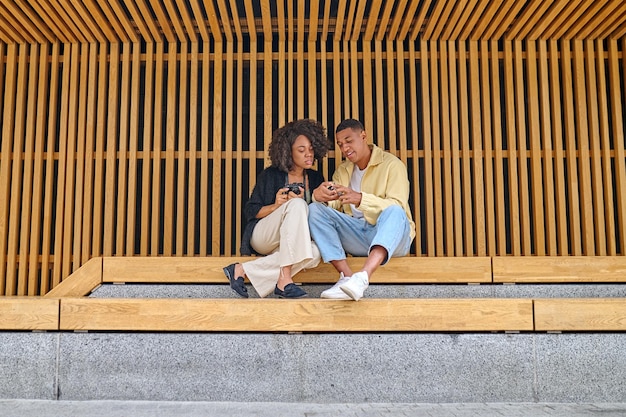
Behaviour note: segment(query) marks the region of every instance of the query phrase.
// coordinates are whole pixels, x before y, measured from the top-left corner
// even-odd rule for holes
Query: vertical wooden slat
[[[297,2],[298,7],[297,18],[296,43],[296,62],[297,66],[296,77],[296,91],[303,92],[296,95],[296,116],[299,120],[305,117],[305,91],[306,91],[304,74],[305,62],[304,33],[305,32],[304,19],[304,2]],[[265,41],[264,68],[272,67],[272,62],[271,54],[268,54],[268,47],[270,51],[272,49],[267,39]],[[268,72],[266,72],[265,89],[269,88],[271,92],[272,83],[268,79]],[[265,114],[269,108],[271,111],[271,106],[266,107]],[[267,100],[272,100],[268,96],[266,91],[266,96]],[[267,143],[265,149],[268,149],[270,143]],[[316,74],[309,74],[309,77],[313,76]]]
[[[122,44],[120,86],[119,113],[119,148],[116,156],[118,169],[117,178],[117,189],[115,225],[116,229],[115,240],[115,254],[120,255],[126,254],[126,233],[128,229],[127,195],[130,189],[128,186],[128,148],[128,144],[131,139],[129,135],[130,113],[131,54],[132,44],[127,42]]]
[[[258,70],[258,65],[256,57],[258,46],[256,35],[256,32],[252,32],[250,38],[250,78],[249,82],[250,88],[250,95],[249,99],[250,107],[250,114],[248,119],[250,136],[256,139],[257,125],[256,121],[257,117],[257,108],[256,104],[257,98],[257,79],[256,74]],[[257,170],[256,169],[256,140],[250,140],[249,149],[249,153],[250,157],[248,158],[250,182],[250,187],[256,183]],[[254,14],[249,12],[248,8],[248,4],[246,1],[246,9],[249,21],[255,22],[253,18]]]
[[[341,75],[340,44],[341,43],[334,38],[333,43],[332,65],[333,71],[333,84],[332,95],[335,97],[341,97]],[[333,113],[335,116],[335,125],[330,127],[331,137],[331,143],[334,143],[334,150],[331,151],[335,161],[335,166],[337,166],[341,160],[342,156],[339,148],[336,142],[334,133],[336,126],[344,117],[345,113],[342,112],[343,106],[342,100],[332,100],[333,109]],[[330,171],[328,175],[333,175]],[[367,124],[364,128],[368,129]]]
[[[12,166],[14,162],[13,151],[18,144],[13,140],[16,120],[14,110],[17,99],[18,77],[18,60],[19,46],[12,44],[7,46],[6,71],[4,82],[4,92],[2,142],[2,158],[0,162],[0,278],[0,294],[7,295],[14,295],[15,284],[9,281],[10,265],[7,265],[10,256],[8,252],[9,241],[13,240],[12,224],[10,216],[12,212],[9,205],[11,193]]]
[[[28,266],[29,268],[28,256],[30,241],[31,224],[34,219],[32,202],[33,198],[34,181],[35,145],[36,110],[37,107],[39,66],[39,45],[34,44],[30,46],[30,52],[28,74],[28,88],[23,91],[27,91],[27,101],[25,107],[24,155],[22,193],[19,247],[19,261],[17,292],[18,295],[26,295],[29,287],[28,282]]]
[[[588,136],[589,140],[588,144],[590,153],[591,173],[589,180],[590,188],[590,194],[592,209],[592,222],[589,226],[594,236],[595,248],[594,255],[605,256],[607,248],[606,235],[607,224],[605,220],[605,216],[601,150],[600,149],[600,132],[598,107],[602,104],[598,102],[598,91],[600,87],[597,82],[595,53],[593,40],[584,40],[583,51],[585,64],[586,82],[585,88],[587,92]]]
[[[595,62],[597,74],[598,86],[597,92],[598,96],[599,139],[601,146],[602,183],[606,230],[607,237],[606,242],[606,253],[609,257],[617,255],[617,232],[615,226],[615,216],[613,192],[615,185],[613,177],[613,172],[611,154],[611,138],[609,117],[611,110],[608,96],[606,66],[611,64],[606,64],[604,44],[599,38],[596,42],[596,49]]]
[[[396,103],[396,90],[397,86],[394,76],[396,72],[395,65],[395,61],[393,57],[394,46],[392,41],[387,41],[386,44],[387,56],[386,63],[387,75],[386,79],[387,91],[387,116],[385,122],[388,129],[389,142],[389,146],[388,150],[393,154],[397,155],[398,141],[399,137],[396,128],[396,114],[398,110]],[[359,84],[358,73],[354,75],[354,86]],[[380,126],[378,126],[378,131],[380,135],[383,131]],[[401,139],[406,142],[406,135]],[[356,42],[354,42],[354,49],[356,52]],[[405,132],[404,125],[402,130],[403,134]],[[355,102],[355,108],[358,108]]]
[[[542,256],[546,254],[545,229],[543,192],[543,188],[545,183],[542,170],[541,139],[540,131],[541,121],[539,117],[539,90],[537,70],[537,65],[536,42],[531,41],[527,43],[527,61],[526,66],[527,70],[528,112],[528,128],[530,147],[530,155],[531,173],[530,177],[532,202],[532,220],[534,239],[534,251],[536,255]]]
[[[177,116],[176,114],[178,82],[178,64],[176,51],[177,47],[176,43],[168,43],[167,66],[167,72],[163,74],[166,78],[166,91],[164,97],[167,102],[166,108],[165,139],[165,160],[163,202],[164,202],[163,215],[163,255],[168,256],[172,256],[174,252],[174,209],[176,202],[174,195],[175,173],[176,121]]]
[[[185,254],[185,217],[184,213],[186,212],[185,203],[188,186],[188,178],[186,178],[187,163],[189,162],[187,153],[188,123],[187,125],[188,115],[187,111],[188,91],[188,61],[189,43],[183,41],[180,45],[180,52],[178,62],[179,67],[180,66],[178,79],[176,82],[179,86],[174,90],[178,89],[178,104],[175,113],[175,120],[178,124],[178,129],[172,141],[177,143],[177,155],[176,159],[177,169],[175,173],[176,181],[176,201],[175,243],[175,254],[181,256]]]
[[[200,214],[199,230],[199,256],[207,256],[208,232],[208,222],[209,218],[208,203],[209,198],[208,194],[209,170],[208,164],[209,156],[209,132],[210,126],[208,117],[201,118],[201,131],[200,174],[199,213],[206,213],[206,215]],[[203,114],[209,114],[210,98],[210,65],[209,42],[203,43],[202,68],[202,96],[201,105]]]
[[[163,134],[162,130],[163,122],[162,118],[163,98],[164,69],[165,61],[164,52],[165,44],[157,43],[156,48],[154,77],[153,121],[154,128],[153,132],[152,153],[152,171],[150,176],[152,181],[151,186],[151,208],[148,213],[151,213],[150,242],[151,243],[150,254],[154,256],[159,254],[161,245],[165,246],[164,239],[164,231],[161,226],[161,218],[163,211],[161,208],[161,202],[164,198],[161,188],[162,162]]]
[[[406,165],[408,157],[407,152],[408,137],[407,132],[408,128],[408,124],[406,116],[409,112],[406,105],[407,101],[406,92],[411,91],[407,87],[405,79],[405,53],[402,42],[396,41],[394,43],[396,47],[396,55],[395,66],[397,73],[397,81],[396,88],[398,97],[397,102],[398,102],[397,123],[398,127],[397,132],[397,138],[399,149],[399,157]],[[395,123],[395,116],[394,118],[394,125]]]
[[[561,42],[562,92],[564,127],[564,131],[566,147],[566,163],[568,183],[568,202],[569,208],[568,212],[569,222],[569,238],[571,246],[570,251],[572,255],[578,256],[582,255],[582,244],[580,213],[576,139],[574,102],[575,98],[573,93],[574,85],[572,67],[571,42],[565,40]]]
[[[430,114],[432,123],[431,128],[432,137],[431,141],[433,176],[433,191],[435,229],[433,234],[436,238],[436,256],[442,256],[448,253],[444,247],[445,238],[444,233],[445,228],[443,198],[442,160],[441,147],[441,125],[440,120],[441,114],[440,101],[440,84],[439,77],[440,71],[438,67],[439,59],[438,53],[440,44],[436,41],[429,41],[430,51],[429,57],[430,71],[430,96],[424,96],[424,102],[430,101],[431,105],[431,110]]]
[[[198,92],[201,86],[200,77],[199,78],[201,64],[199,52],[199,42],[194,42],[191,44],[190,65],[189,92],[189,137],[188,190],[187,213],[187,255],[192,255],[196,253],[196,231],[198,226],[196,214],[197,188],[198,146],[198,115],[199,101]],[[235,178],[242,178],[238,174]],[[242,112],[237,112],[238,117]]]
[[[72,260],[73,258],[72,249],[74,229],[75,201],[76,181],[77,177],[76,170],[76,163],[78,112],[78,101],[80,69],[80,44],[72,44],[71,48],[70,79],[70,93],[68,109],[67,136],[66,134],[67,148],[67,152],[66,156],[67,160],[65,165],[67,172],[65,176],[65,194],[63,226],[64,227],[63,236],[63,263],[61,280],[69,276],[72,270]]]
[[[485,190],[484,171],[485,155],[483,149],[483,133],[481,128],[480,111],[480,96],[478,92],[472,91],[471,99],[472,117],[473,178],[474,204],[474,213],[473,220],[475,231],[475,236],[476,246],[475,251],[478,256],[485,256],[487,251],[486,239],[485,210]],[[469,41],[470,63],[470,79],[472,85],[478,87],[480,84],[478,41]]]
[[[286,67],[287,63],[286,54],[286,47],[292,45],[291,32],[291,21],[287,24],[285,17],[284,2],[276,2],[277,16],[277,33],[278,41],[276,49],[278,54],[277,65],[277,96],[275,99],[277,103],[278,121],[278,125],[282,126],[286,123],[287,117],[287,111],[286,100],[292,98],[287,95],[286,90],[289,88],[287,80]],[[286,34],[289,30],[289,35]],[[291,65],[291,60],[289,60]]]
[[[515,127],[517,135],[518,159],[518,164],[519,196],[518,194],[520,208],[521,230],[522,250],[524,255],[529,255],[532,253],[531,244],[532,240],[530,215],[531,211],[529,192],[529,185],[527,159],[527,133],[525,103],[525,95],[522,44],[520,41],[514,41],[514,62],[516,123]]]
[[[108,99],[107,89],[109,73],[108,60],[108,47],[100,46],[98,61],[98,76],[97,101],[96,105],[98,118],[96,122],[95,145],[95,157],[94,190],[93,199],[94,203],[93,212],[93,220],[92,253],[101,255],[103,246],[104,205],[105,169],[105,149],[107,125],[107,113]]]
[[[216,45],[214,65],[214,76],[213,81],[214,85],[213,104],[214,119],[213,130],[213,158],[212,183],[213,201],[221,201],[221,198],[217,198],[221,194],[222,173],[221,169],[222,165],[222,123],[223,111],[222,98],[224,93],[223,88],[223,45]],[[217,257],[220,253],[221,233],[221,204],[212,204],[211,214],[212,222],[212,249],[211,254]],[[270,87],[268,92],[268,79],[271,86],[271,68],[266,61],[264,64],[265,74],[265,102],[270,101],[272,92]],[[266,41],[266,58],[268,54],[267,50],[268,46]],[[269,55],[271,64],[271,52]]]
[[[272,96],[272,34],[271,13],[268,0],[261,0],[261,9],[263,24],[264,41],[263,54],[263,85],[264,103],[271,102]],[[272,121],[272,110],[271,106],[263,106],[263,122],[264,150],[268,150],[273,130]]]
[[[35,119],[34,146],[33,181],[32,196],[32,220],[28,253],[29,262],[28,273],[28,295],[32,296],[42,294],[39,280],[41,264],[39,259],[40,251],[40,243],[43,237],[41,233],[42,229],[43,195],[44,189],[44,155],[46,135],[46,118],[48,107],[48,94],[38,94]],[[50,68],[48,62],[50,50],[50,44],[44,43],[40,46],[38,60],[39,66],[37,91],[51,91],[49,78]],[[0,47],[0,56],[2,56],[2,47]]]
[[[417,99],[417,93],[409,94],[409,123],[411,131],[412,162],[413,178],[412,176],[413,199],[413,218],[415,222],[416,230],[415,242],[416,253],[419,257],[423,253],[422,246],[422,202],[423,198],[421,192],[420,160],[423,160],[422,153],[419,148],[419,130],[418,111],[420,111]],[[414,42],[408,42],[409,52],[408,66],[409,70],[409,78],[408,87],[409,91],[417,91],[418,81],[416,68],[420,65],[424,68],[423,61],[417,59]],[[426,121],[424,119],[423,128],[425,129]],[[425,110],[424,108],[421,113],[424,114]]]
[[[564,110],[565,106],[562,106],[560,92],[563,84],[560,78],[559,45],[555,40],[549,41],[549,53],[550,91],[551,99],[550,103],[552,126],[551,133],[554,143],[555,192],[557,227],[557,255],[569,255],[567,204],[567,187],[565,173],[565,155],[563,146],[564,130],[563,123],[566,119]]]
[[[462,78],[461,87],[467,91],[465,68],[463,68],[466,62],[465,47],[464,43],[459,44],[459,53],[457,58],[455,41],[444,41],[448,46],[448,58],[446,63],[442,61],[442,65],[446,65],[449,72],[449,93],[447,100],[449,104],[450,144],[450,150],[449,155],[446,159],[450,158],[451,174],[451,185],[453,206],[452,213],[452,218],[453,224],[447,224],[454,230],[454,252],[449,254],[449,256],[460,256],[464,254],[471,255],[467,246],[467,241],[464,241],[463,209],[471,212],[471,208],[467,207],[463,207],[461,193],[462,195],[460,157],[460,138],[459,125],[463,124],[462,120],[459,124],[459,101],[460,95],[467,96],[465,93],[460,94],[458,86],[458,78]],[[457,61],[459,64],[459,75],[457,79]],[[466,225],[471,228],[472,222]],[[466,99],[464,104],[467,105]]]
[[[294,57],[295,50],[294,37],[294,14],[292,2],[288,2],[287,9],[287,22],[286,51],[287,55],[286,76],[286,92],[284,86],[281,90],[279,86],[279,94],[283,95],[286,93],[287,97],[286,98],[287,103],[286,108],[286,117],[281,118],[285,122],[296,118],[297,107],[295,102],[296,100],[294,91],[296,75],[295,63],[296,59]]]
[[[374,111],[375,107],[374,102],[376,85],[372,75],[372,69],[375,64],[372,60],[372,44],[371,40],[364,40],[362,43],[362,56],[363,78],[363,88],[364,90],[362,99],[364,112],[362,121],[366,128],[374,126]]]
[[[237,117],[235,129],[236,145],[236,169],[235,178],[242,179],[243,177],[244,158],[243,145],[243,137],[244,133],[242,121],[244,96],[243,92],[244,76],[243,72],[244,64],[242,48],[238,48],[237,55],[236,81],[237,89],[237,104],[236,115]],[[243,232],[243,205],[245,191],[238,187],[237,188],[239,191],[235,197],[235,213],[236,249],[235,254],[240,255],[241,239]]]
[[[105,187],[104,206],[104,229],[103,256],[111,256],[115,253],[116,211],[117,162],[117,143],[120,117],[118,99],[120,92],[120,76],[119,72],[120,56],[120,46],[117,42],[110,45],[109,64],[108,95],[106,141]]]
[[[443,41],[438,41],[440,49],[439,56],[441,73],[440,84],[441,98],[440,103],[441,123],[441,142],[443,170],[443,205],[445,228],[445,252],[447,256],[454,256],[455,250],[455,232],[453,223],[454,219],[454,205],[452,187],[451,146],[450,108],[449,103],[450,91],[449,86],[450,72],[446,65],[448,54],[447,42]]]
[[[23,160],[30,158],[30,147],[27,142],[27,128],[29,105],[28,97],[35,93],[31,90],[29,95],[29,89],[33,87],[33,81],[28,81],[30,50],[34,49],[25,44],[21,44],[19,49],[18,68],[14,114],[15,118],[13,136],[13,161],[11,177],[9,228],[7,249],[8,253],[6,278],[8,295],[25,295],[26,291],[25,272],[24,267],[26,267],[25,258],[18,261],[18,255],[22,255],[20,251],[20,231],[28,228],[30,217],[27,213],[25,219],[20,209],[20,203],[24,197],[30,200],[30,195],[24,195],[31,190],[24,188],[24,183],[28,182],[30,164]],[[7,135],[5,140],[10,140],[11,135]]]
[[[132,49],[130,83],[129,135],[128,168],[128,187],[127,206],[126,210],[127,214],[127,224],[125,233],[126,237],[125,252],[125,256],[131,256],[135,254],[135,242],[137,226],[136,212],[137,204],[137,197],[140,193],[138,187],[138,153],[139,131],[139,120],[140,116],[139,111],[141,68],[141,45],[137,43],[132,43]]]
[[[230,190],[230,184],[233,180],[232,170],[233,150],[233,122],[234,92],[234,42],[227,42],[227,48],[225,68],[226,75],[225,86],[225,118],[224,135],[225,139],[224,160],[224,178],[226,182],[224,200],[224,219],[223,223],[224,228],[223,232],[224,254],[228,256],[232,254],[232,241],[233,233],[232,229],[233,199]]]
[[[153,158],[157,158],[154,152],[153,135],[155,128],[153,121],[153,111],[155,103],[155,46],[158,44],[152,43],[147,43],[145,55],[144,108],[143,116],[144,124],[142,143],[143,152],[142,157],[141,211],[140,235],[140,256],[147,256],[151,250],[151,241],[156,240],[151,229],[151,210],[152,204],[151,197],[151,185],[153,180],[151,167]]]
[[[97,119],[96,108],[98,96],[98,50],[101,46],[96,43],[91,43],[89,50],[89,72],[87,90],[88,90],[85,135],[85,169],[84,202],[85,206],[84,213],[82,217],[82,229],[83,233],[81,249],[81,264],[86,263],[94,254],[92,252],[93,243],[91,239],[94,231],[98,227],[93,223],[94,211],[94,205],[99,202],[94,199],[95,157],[95,149],[96,127]]]
[[[89,208],[88,203],[85,198],[85,192],[87,179],[85,166],[86,164],[86,150],[87,146],[86,142],[87,106],[89,63],[89,44],[82,44],[79,53],[79,62],[80,68],[78,91],[78,108],[77,110],[78,118],[76,139],[77,143],[76,152],[76,185],[74,195],[73,234],[72,267],[72,273],[82,265],[81,259],[83,240],[83,224],[82,219],[85,215],[85,211]]]
[[[519,197],[518,194],[519,189],[518,184],[518,159],[516,126],[515,99],[515,81],[513,75],[514,70],[513,43],[510,41],[504,41],[504,54],[503,69],[505,80],[506,102],[505,101],[506,111],[505,117],[506,123],[506,136],[508,155],[508,183],[509,195],[508,202],[509,212],[510,248],[510,254],[517,256],[522,254],[521,242]]]
[[[56,179],[57,186],[56,201],[56,212],[54,239],[54,249],[53,279],[52,289],[61,281],[63,277],[64,251],[64,232],[66,184],[68,153],[68,143],[69,93],[61,95],[61,101],[59,113],[59,132],[58,173]],[[72,89],[70,80],[71,70],[71,45],[65,45],[64,50],[64,57],[62,77],[62,90],[68,93]]]
[[[375,92],[376,98],[376,103],[386,103],[384,99],[384,93],[385,87],[383,75],[383,59],[382,42],[378,40],[374,40],[374,62],[376,86]],[[385,142],[385,138],[383,134],[384,130],[382,130],[385,125],[385,118],[386,112],[383,106],[376,106],[376,118],[373,126],[366,126],[367,129],[372,132],[382,132],[379,134],[374,135],[374,138],[370,138],[370,140],[374,139],[375,143],[382,148],[387,148]],[[351,115],[351,111],[346,108],[346,115]],[[346,68],[350,63],[345,62]],[[356,117],[356,115],[352,115],[352,117]],[[354,109],[352,112],[356,112]]]
[[[473,93],[477,95],[477,105],[480,105],[482,117],[480,117],[481,129],[481,134],[484,144],[484,208],[486,221],[485,222],[485,242],[486,248],[484,254],[490,256],[496,256],[497,250],[496,238],[498,221],[496,217],[494,190],[497,180],[494,176],[494,166],[495,162],[494,153],[493,135],[492,130],[495,117],[495,103],[491,103],[490,99],[492,88],[490,74],[490,64],[489,43],[486,41],[480,41],[480,73],[479,75],[481,88],[480,93],[474,89]],[[492,58],[497,60],[497,57]]]
[[[578,148],[579,189],[582,214],[582,242],[585,255],[595,255],[595,249],[593,219],[593,203],[591,187],[591,178],[589,144],[589,126],[587,110],[587,95],[585,91],[585,68],[583,46],[582,41],[573,41],[574,49],[574,88],[576,119],[576,133]]]
[[[502,122],[505,114],[501,108],[501,67],[499,55],[499,48],[496,39],[489,42],[489,55],[491,74],[490,81],[491,89],[492,125],[495,159],[494,163],[495,179],[495,201],[496,231],[497,235],[496,246],[496,254],[501,256],[507,254],[507,233],[506,220],[505,197],[504,159]],[[506,66],[503,63],[502,68],[506,70]]]
[[[319,84],[317,70],[317,61],[316,57],[317,51],[317,32],[319,8],[319,0],[312,0],[310,3],[309,16],[308,39],[307,48],[308,52],[307,56],[308,66],[308,93],[309,97],[308,104],[308,117],[319,120],[318,99],[317,89]],[[324,101],[320,105],[325,106]]]
[[[319,64],[321,69],[320,73],[321,103],[321,122],[326,128],[328,138],[331,143],[333,142],[333,124],[329,117],[329,113],[330,107],[328,98],[330,91],[330,87],[328,83],[328,66],[326,45],[328,40],[328,32],[330,9],[330,2],[325,2],[323,14],[322,31],[320,37],[320,57]],[[325,179],[329,180],[331,174],[327,172],[329,169],[328,164],[329,158],[328,154],[318,166],[318,168],[323,174]],[[363,57],[364,76],[365,78],[366,67],[369,60]],[[367,45],[369,48],[369,42],[364,42],[363,46]],[[369,84],[371,84],[371,74],[370,76]]]
[[[433,148],[432,144],[434,135],[432,126],[435,122],[431,122],[432,118],[431,101],[431,84],[433,67],[432,63],[433,59],[432,53],[429,54],[429,49],[432,49],[432,43],[422,40],[420,42],[420,67],[422,91],[421,99],[422,103],[423,121],[423,141],[424,155],[423,159],[424,169],[424,187],[426,240],[427,238],[426,251],[427,256],[434,256],[440,254],[439,245],[441,234],[435,235],[436,216],[434,211],[436,203],[437,194],[434,189],[433,174]],[[432,98],[436,97],[433,93]],[[417,222],[422,219],[416,219]]]
[[[45,176],[45,194],[43,210],[43,218],[48,220],[43,222],[43,230],[41,240],[41,251],[42,255],[41,266],[41,294],[45,294],[53,286],[50,279],[50,257],[52,241],[52,230],[53,224],[52,217],[54,198],[53,199],[54,176],[54,150],[57,137],[56,125],[58,114],[59,82],[60,74],[60,52],[61,46],[58,42],[53,44],[50,59],[50,85],[49,89],[50,93],[48,108],[48,116],[45,164],[46,171]],[[0,250],[0,256],[4,252]]]
[[[546,255],[553,256],[558,255],[557,237],[556,229],[557,222],[555,204],[555,190],[553,141],[558,139],[552,137],[552,131],[551,108],[548,50],[546,41],[541,40],[536,42],[538,47],[538,63],[539,101],[540,125],[539,132],[541,140],[543,144],[543,183],[539,190],[543,192],[545,216]]]
[[[615,185],[618,219],[618,239],[623,255],[626,244],[626,172],[624,130],[623,107],[620,89],[616,86],[624,85],[620,79],[620,65],[617,41],[613,40],[608,42],[609,74],[610,84],[615,87],[610,89],[610,101],[613,116],[611,130],[613,137],[613,147],[615,166]],[[622,42],[622,52],[626,45],[626,41]],[[624,57],[622,53],[622,66],[624,61]]]

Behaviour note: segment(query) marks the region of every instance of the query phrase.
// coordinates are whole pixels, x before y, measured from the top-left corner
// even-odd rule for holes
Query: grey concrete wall
[[[599,333],[579,334],[443,334],[421,333],[392,334],[271,334],[166,333],[40,333],[0,332],[0,399],[121,400],[334,402],[620,402],[626,402],[626,334]]]

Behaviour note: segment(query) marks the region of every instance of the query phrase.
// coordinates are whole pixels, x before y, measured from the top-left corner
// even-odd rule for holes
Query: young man
[[[369,279],[377,268],[385,263],[393,256],[405,256],[409,252],[411,243],[415,235],[415,227],[408,203],[409,193],[409,183],[406,167],[398,158],[374,145],[369,145],[363,125],[359,120],[349,119],[343,121],[337,126],[335,136],[337,145],[347,160],[337,167],[331,182],[324,182],[313,191],[314,202],[309,207],[309,225],[312,237],[319,248],[324,262],[330,262],[340,274],[339,282],[321,294],[322,298],[359,300],[369,284]],[[346,253],[367,258],[361,270],[353,274],[346,260]]]

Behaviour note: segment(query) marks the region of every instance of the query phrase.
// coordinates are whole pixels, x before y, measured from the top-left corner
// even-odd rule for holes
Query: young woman
[[[231,288],[242,297],[249,297],[243,278],[247,277],[259,295],[264,298],[272,292],[282,298],[299,298],[307,296],[306,292],[293,283],[292,277],[302,269],[315,267],[319,263],[320,255],[318,248],[311,240],[308,223],[308,205],[312,200],[312,191],[325,181],[319,172],[311,169],[315,161],[322,159],[328,151],[330,145],[323,126],[314,120],[306,119],[291,122],[275,131],[269,149],[271,165],[260,173],[244,212],[247,223],[243,232],[241,255],[265,255],[248,262],[232,264],[224,268],[224,273],[229,280]]]

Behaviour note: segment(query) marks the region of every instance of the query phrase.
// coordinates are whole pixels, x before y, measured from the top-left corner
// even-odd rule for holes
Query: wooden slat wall
[[[0,32],[0,102],[2,142],[0,148],[0,295],[43,295],[87,261],[95,256],[237,256],[242,228],[241,208],[254,185],[258,169],[267,164],[267,147],[273,130],[293,118],[310,117],[322,121],[332,138],[335,125],[346,116],[362,118],[372,140],[405,161],[412,181],[411,200],[418,233],[412,254],[422,256],[569,255],[623,255],[626,241],[626,163],[623,102],[625,97],[624,40],[541,39],[518,38],[533,35],[521,21],[509,32],[492,22],[475,21],[476,10],[460,10],[451,2],[438,2],[431,12],[440,19],[427,21],[417,1],[399,3],[394,11],[392,2],[373,2],[371,10],[356,2],[339,2],[334,21],[327,1],[307,5],[260,2],[260,20],[248,1],[243,10],[221,0],[186,9],[182,1],[148,2],[157,22],[149,19],[145,1],[127,10],[132,16],[102,24],[64,20],[66,28],[43,27],[23,39],[32,43],[10,43],[18,22]],[[328,178],[341,155],[335,146],[319,167]],[[92,1],[85,6],[98,22],[121,11],[100,9]],[[538,14],[548,12],[539,7],[524,13],[527,24],[538,24]],[[586,31],[583,22],[565,20],[571,33]],[[484,33],[510,34],[502,41],[481,39]],[[191,29],[204,10],[208,25]],[[322,18],[317,22],[304,18],[305,12]],[[459,20],[456,26],[445,23],[448,16]],[[545,32],[560,30],[554,25],[545,25]],[[132,31],[134,21],[143,42]],[[61,13],[50,8],[38,12]]]

